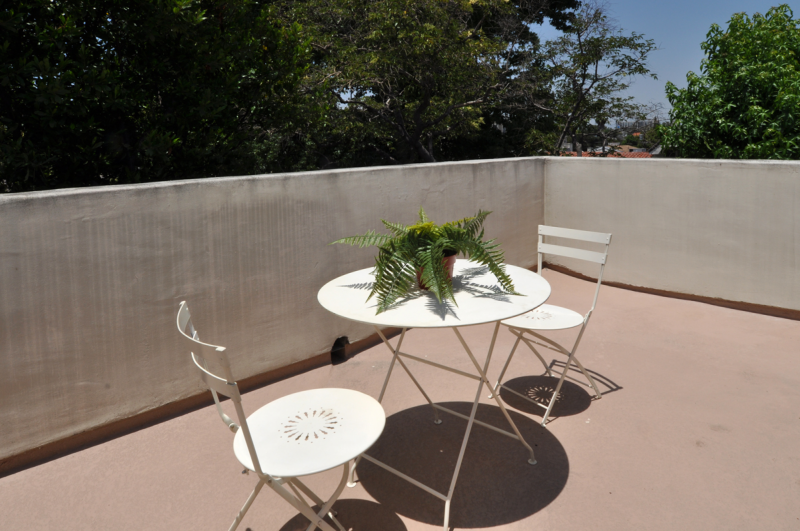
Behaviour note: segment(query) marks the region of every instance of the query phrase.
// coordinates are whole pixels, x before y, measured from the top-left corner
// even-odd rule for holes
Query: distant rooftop
[[[652,158],[652,154],[645,152],[618,152],[604,155],[608,157],[621,158]],[[600,153],[583,151],[582,154],[583,157],[599,157],[603,155]],[[571,156],[576,157],[577,153],[574,151],[570,151],[568,152],[562,152],[560,156]]]

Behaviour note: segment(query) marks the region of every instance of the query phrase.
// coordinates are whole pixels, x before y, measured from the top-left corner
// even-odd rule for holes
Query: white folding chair
[[[243,473],[255,472],[260,479],[228,531],[235,530],[263,486],[267,485],[310,520],[309,531],[319,528],[325,531],[337,531],[323,519],[327,514],[341,531],[346,531],[330,509],[347,483],[350,462],[358,457],[378,439],[385,426],[385,411],[376,400],[360,392],[344,389],[319,389],[300,392],[280,398],[262,407],[248,417],[244,415],[239,387],[233,379],[225,348],[201,342],[193,325],[186,302],[181,302],[177,318],[177,326],[201,378],[210,388],[218,412],[224,423],[235,433],[233,445],[235,456],[245,468]],[[333,495],[325,503],[297,478],[331,469],[343,465],[342,478]],[[235,409],[239,425],[223,412],[218,394],[229,397]],[[313,501],[320,509],[315,512],[300,492]],[[221,370],[222,376],[215,375],[209,365]]]
[[[600,233],[540,225],[538,232],[538,272],[542,272],[542,254],[551,254],[594,262],[600,265],[597,286],[591,308],[585,316],[571,310],[557,306],[545,304],[523,315],[502,321],[517,338],[494,387],[494,393],[499,392],[500,387],[546,409],[541,426],[545,426],[566,376],[574,362],[594,389],[597,399],[602,397],[594,380],[575,356],[576,351],[597,302],[612,235],[607,233]],[[550,349],[569,357],[552,396],[546,406],[500,383],[520,342],[524,342],[542,362],[549,377],[554,374],[534,345]],[[571,329],[581,326],[572,349],[567,349],[554,341],[543,336],[539,332],[546,331]],[[560,245],[544,243],[545,236],[562,238],[604,244],[604,252],[599,252]]]

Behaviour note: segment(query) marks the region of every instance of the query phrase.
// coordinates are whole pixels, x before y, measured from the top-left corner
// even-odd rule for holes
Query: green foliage
[[[647,66],[648,54],[656,49],[654,41],[645,39],[642,34],[632,33],[627,36],[610,23],[602,4],[586,0],[577,12],[572,28],[557,39],[547,42],[542,53],[545,66],[543,73],[550,93],[547,101],[535,103],[541,109],[552,113],[559,127],[549,134],[538,130],[532,131],[528,143],[541,151],[558,151],[563,142],[570,138],[574,143],[591,144],[591,138],[603,137],[606,125],[613,119],[644,118],[645,108],[632,102],[632,98],[618,95],[630,87],[630,80],[636,76],[656,77]]]
[[[0,191],[22,191],[61,187],[138,182],[255,173],[267,153],[263,143],[286,116],[304,68],[307,45],[299,36],[300,26],[280,24],[268,2],[255,0],[11,0],[0,7]]]
[[[625,145],[638,146],[639,142],[639,137],[633,135],[633,134],[629,134],[631,135],[628,135],[623,139],[622,144]]]
[[[673,108],[670,114],[671,124],[664,132],[664,145],[682,157],[744,159],[800,159],[800,26],[788,4],[770,9],[765,15],[757,14],[750,18],[744,13],[734,14],[725,32],[714,23],[701,47],[707,55],[701,64],[701,74],[688,73],[686,90],[667,82],[666,91]]]
[[[494,240],[484,241],[483,223],[491,212],[481,211],[475,216],[438,225],[428,219],[424,211],[420,207],[418,223],[408,226],[381,220],[391,234],[381,234],[370,231],[363,235],[343,238],[331,243],[342,243],[361,247],[378,246],[379,250],[375,267],[375,283],[368,299],[378,295],[378,313],[385,311],[413,290],[417,279],[417,272],[421,270],[421,281],[439,300],[448,299],[455,303],[452,283],[445,270],[443,259],[455,253],[459,253],[478,263],[486,266],[497,278],[503,289],[512,294],[516,294],[512,281],[503,268],[503,253]]]
[[[644,130],[639,138],[639,146],[650,149],[663,142],[663,133],[665,126],[657,124],[652,127],[647,128]]]
[[[640,108],[617,96],[631,76],[648,73],[644,60],[653,43],[636,34],[626,38],[608,25],[601,9],[573,0],[102,0],[10,0],[0,5],[0,192],[330,168],[522,156],[550,151],[569,135],[586,145],[602,144],[608,120],[617,115],[633,116]],[[543,49],[533,28],[545,20],[568,34]]]
[[[578,4],[575,0],[522,0],[514,3],[500,0],[286,0],[280,3],[284,21],[300,20],[313,44],[314,56],[305,87],[325,87],[327,113],[315,128],[299,128],[296,137],[314,148],[323,167],[408,163],[480,157],[490,149],[495,156],[521,155],[524,133],[542,112],[529,105],[526,96],[532,89],[528,74],[535,74],[535,50],[539,40],[529,27],[547,18],[563,29],[570,18],[567,11]],[[522,139],[518,142],[509,142],[504,132],[510,130]]]

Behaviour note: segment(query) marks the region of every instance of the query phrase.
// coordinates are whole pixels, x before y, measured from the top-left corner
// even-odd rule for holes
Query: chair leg
[[[588,373],[584,368],[577,358],[573,358],[573,360],[586,378],[590,383],[594,390],[598,399],[603,398],[594,380]]]
[[[524,338],[522,333],[512,330],[512,332],[517,338],[515,343],[492,390],[493,392],[488,395],[488,398],[493,398],[495,393],[499,390],[499,387],[505,387],[500,384],[520,342],[523,341],[528,347],[538,358],[542,364],[548,376],[552,376],[552,371],[542,356],[532,344],[531,342]]]
[[[551,412],[564,381],[573,361],[588,381],[595,392],[597,399],[602,397],[595,381],[574,355],[579,344],[586,326],[585,321],[571,352],[560,345],[534,332],[530,331],[534,336],[553,345],[554,349],[568,356],[568,360],[563,371],[560,376],[559,381],[546,409],[541,425],[546,426],[547,420]],[[548,376],[553,376],[551,369],[546,363],[541,355],[529,340],[523,337],[523,333],[511,328],[511,332],[518,337],[511,352],[489,397],[492,398],[496,395],[500,387],[504,387],[513,393],[535,404],[540,405],[539,403],[504,386],[500,383],[520,342],[522,340],[539,359],[545,367]]]
[[[341,531],[345,530],[334,516],[329,513],[331,507],[341,494],[346,484],[349,474],[349,462],[343,466],[343,474],[339,485],[334,493],[325,504],[323,504],[320,510],[317,514],[321,517],[327,514],[332,518]],[[312,521],[306,531],[313,531],[317,526],[316,522]],[[316,503],[321,503],[321,500],[312,493],[309,495],[314,497]],[[298,486],[303,485],[300,482]],[[309,494],[311,492],[309,488],[308,490]],[[305,485],[302,486],[306,489]]]
[[[286,501],[298,510],[302,514],[311,521],[309,529],[313,529],[317,527],[323,531],[338,531],[322,519],[322,515],[326,513],[317,514],[313,510],[305,501],[296,497],[280,484],[276,481],[269,482],[269,485],[272,489]]]
[[[265,481],[261,479],[256,486],[248,498],[245,504],[241,510],[240,510],[231,526],[229,527],[229,531],[235,531],[261,489],[264,485]]]
[[[551,399],[541,423],[542,426],[546,426],[547,419],[556,401],[559,392],[566,377],[568,371],[573,360],[573,356],[574,355],[570,354],[565,368],[560,377],[557,385]]]
[[[322,499],[320,498],[303,483],[297,478],[293,478],[287,481],[293,489],[297,488],[309,497],[313,502],[321,507],[323,503]],[[296,491],[296,495],[300,498],[300,497]]]
[[[349,477],[347,484],[347,487],[352,488],[356,486],[355,478],[355,474],[356,468],[360,462],[361,456],[353,460],[350,466]]]
[[[297,490],[298,489],[311,499],[316,505],[323,507],[324,503],[323,500],[297,478],[293,478],[287,481],[297,497],[301,498]],[[335,517],[337,513],[331,509],[327,514],[341,531],[345,531],[342,526]]]
[[[548,376],[552,376],[551,370],[549,366],[545,361],[543,357],[528,339],[520,336],[520,338],[538,358],[543,365]]]
[[[566,350],[560,345],[534,333],[535,336],[543,339],[546,341],[550,342],[560,350],[564,354],[572,359],[594,390],[597,398],[603,398],[595,381],[583,366],[575,355],[581,340],[584,331],[586,327],[586,322],[579,333],[573,346],[571,352]],[[531,348],[534,348],[530,345]]]

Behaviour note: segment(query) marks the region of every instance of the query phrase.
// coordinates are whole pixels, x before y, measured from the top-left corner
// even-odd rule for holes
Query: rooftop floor
[[[577,355],[597,376],[604,398],[593,401],[587,389],[568,380],[547,429],[539,426],[543,410],[505,392],[503,396],[525,438],[534,444],[539,465],[529,466],[524,448],[517,442],[476,425],[473,429],[453,502],[451,524],[455,529],[554,530],[800,529],[800,322],[603,286],[597,308]],[[254,476],[243,476],[231,449],[232,436],[209,407],[0,479],[0,520],[4,529],[49,530],[226,530],[256,482]],[[370,453],[441,491],[446,491],[466,422],[446,414],[442,425],[433,425],[431,410],[406,374],[396,371],[383,402],[387,415],[386,429]],[[335,509],[347,529],[392,531],[440,529],[444,502],[366,462],[361,462],[357,487],[345,490]],[[244,403],[247,412],[283,395],[316,387],[349,387],[377,397],[390,360],[389,352],[380,344],[339,365],[322,367],[245,394]],[[470,372],[471,364],[451,330],[409,330],[402,349]],[[240,527],[254,531],[304,530],[308,522],[270,490],[264,488]],[[411,368],[434,400],[467,410],[474,395],[474,382],[419,364]],[[509,386],[532,396],[553,383],[533,356],[520,351],[505,379]],[[590,303],[594,284],[545,270],[554,292],[549,302],[585,311]],[[493,327],[479,326],[462,330],[478,359],[484,359]],[[496,377],[513,342],[511,334],[502,328],[489,374]],[[324,497],[339,481],[337,470],[309,478],[308,485]],[[484,391],[478,418],[502,427],[499,411]]]

